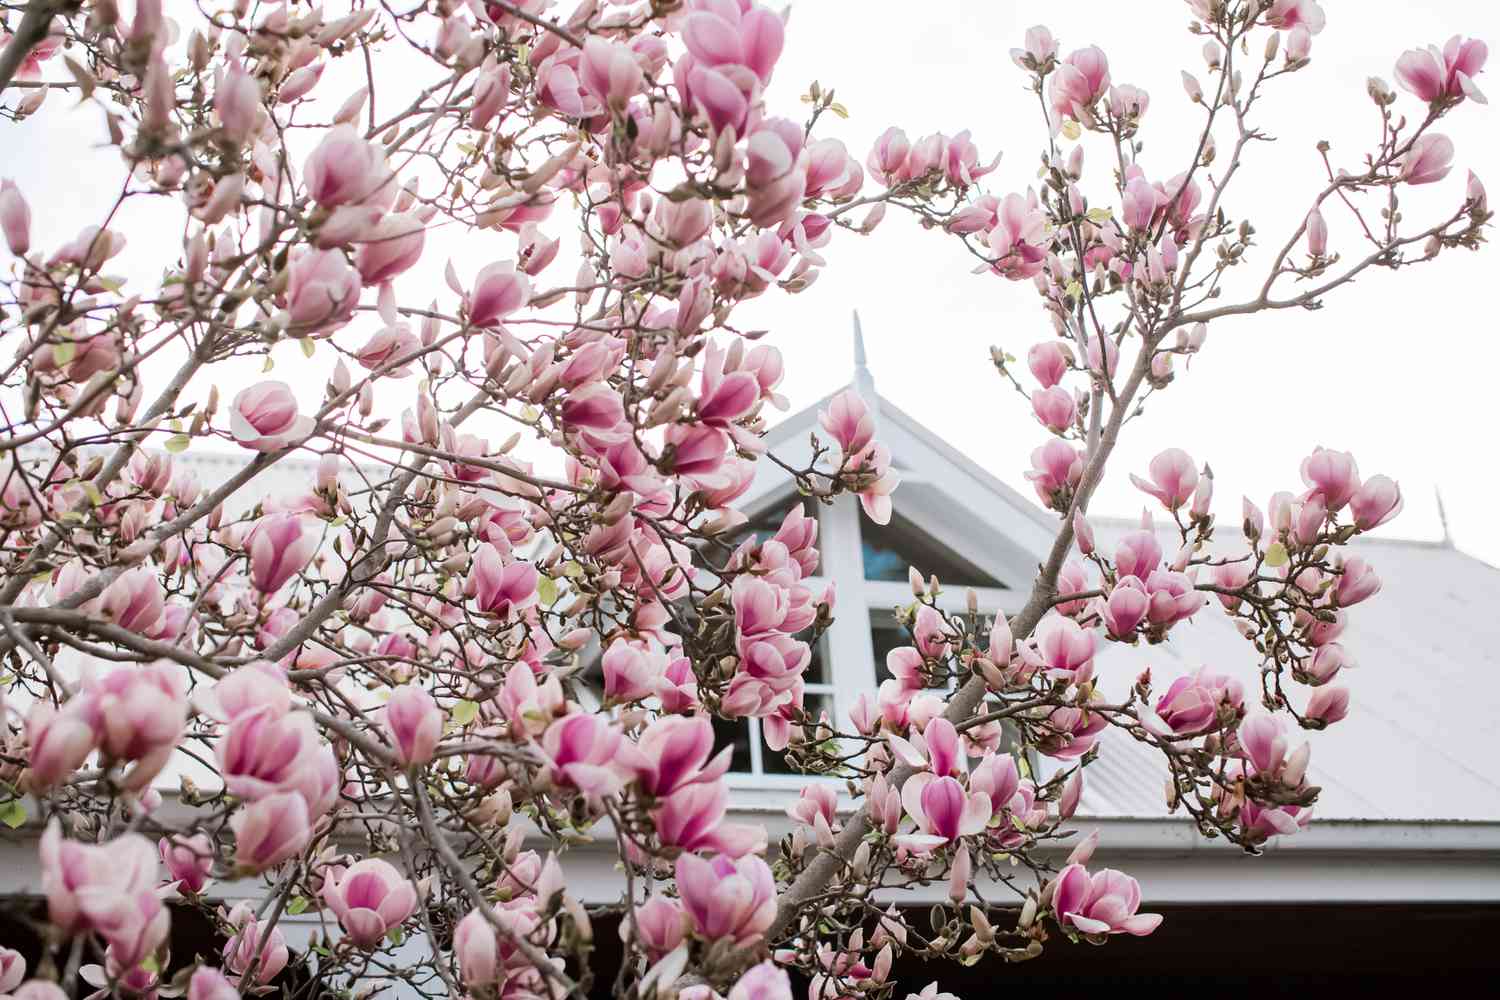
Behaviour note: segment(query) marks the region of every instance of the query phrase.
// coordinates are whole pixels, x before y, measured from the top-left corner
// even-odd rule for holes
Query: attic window
[[[915,567],[924,578],[934,575],[945,585],[1007,589],[1005,584],[972,564],[898,515],[893,515],[888,526],[877,525],[861,511],[860,520],[864,579],[872,581],[905,583],[908,579],[908,567]]]

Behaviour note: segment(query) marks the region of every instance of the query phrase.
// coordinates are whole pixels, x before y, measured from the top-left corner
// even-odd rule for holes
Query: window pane
[[[803,676],[804,684],[819,684],[830,683],[827,668],[827,659],[824,653],[825,640],[813,641],[813,630],[810,628],[796,635],[798,639],[809,644],[811,649],[811,657]]]
[[[788,760],[786,751],[775,751],[765,745],[763,736],[762,757],[764,769],[767,774],[777,774],[790,775],[803,773]],[[808,693],[804,695],[804,707],[814,720],[818,719],[821,713],[826,712],[831,723],[836,725],[832,695]]]
[[[715,717],[712,721],[715,738],[714,754],[721,752],[725,746],[733,746],[730,769],[732,772],[753,773],[751,750],[749,721],[742,719],[728,720]]]
[[[905,583],[908,579],[908,567],[915,567],[926,579],[935,573],[943,584],[1007,589],[1004,583],[991,576],[899,516],[893,516],[889,524],[884,526],[874,524],[861,510],[860,519],[864,575],[866,580]]]

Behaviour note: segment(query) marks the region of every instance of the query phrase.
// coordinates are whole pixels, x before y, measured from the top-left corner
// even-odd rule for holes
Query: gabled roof
[[[1500,571],[1449,544],[1364,536],[1352,545],[1380,573],[1383,591],[1350,611],[1351,624],[1341,641],[1358,666],[1339,678],[1352,692],[1351,715],[1323,733],[1308,733],[1314,747],[1309,779],[1324,788],[1317,814],[1351,820],[1500,820],[1500,774],[1493,738],[1500,712],[1500,616],[1493,605],[1500,596]],[[887,444],[904,481],[893,497],[896,514],[910,514],[945,543],[1017,589],[1020,601],[1058,527],[1057,516],[991,474],[873,390],[856,315],[854,387],[877,412],[877,438]],[[1178,676],[1204,665],[1241,677],[1250,693],[1257,687],[1256,654],[1214,603],[1172,631],[1171,643],[1134,649],[1111,644],[1100,660],[1100,676],[1121,681],[1150,665],[1158,692]],[[1151,749],[1112,729],[1099,760],[1089,768],[1081,813],[1097,817],[1165,817],[1164,770]],[[810,458],[809,434],[821,434],[817,418],[836,392],[778,422],[765,439],[770,449],[793,464]],[[750,510],[774,501],[790,487],[789,476],[774,463],[762,462],[744,505]],[[1138,521],[1092,518],[1100,546],[1109,546]],[[1171,552],[1178,543],[1162,529],[1163,548]]]

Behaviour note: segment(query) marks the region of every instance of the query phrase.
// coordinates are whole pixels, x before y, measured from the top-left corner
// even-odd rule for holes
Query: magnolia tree
[[[1086,770],[1110,728],[1155,750],[1170,806],[1246,851],[1305,826],[1316,797],[1300,732],[1326,729],[1348,711],[1339,637],[1380,578],[1346,543],[1400,511],[1399,488],[1339,451],[1313,450],[1294,481],[1220,532],[1207,467],[1171,447],[1132,477],[1171,531],[1144,524],[1112,546],[1097,546],[1085,512],[1126,424],[1224,320],[1322,304],[1352,280],[1479,246],[1489,214],[1482,186],[1450,179],[1451,211],[1415,222],[1402,209],[1409,187],[1444,181],[1455,152],[1437,123],[1473,100],[1486,46],[1463,38],[1399,55],[1395,88],[1368,80],[1369,148],[1336,164],[1325,145],[1304,222],[1264,243],[1230,191],[1266,133],[1256,114],[1269,89],[1294,86],[1325,20],[1316,0],[1192,0],[1181,13],[1203,57],[1181,76],[1198,124],[1179,163],[1142,156],[1149,102],[1094,46],[1067,52],[1040,26],[1011,55],[1037,99],[1040,179],[1026,192],[986,192],[991,167],[968,135],[885,133],[862,161],[816,126],[842,106],[815,84],[798,108],[767,105],[786,17],[748,0],[435,1],[331,10],[248,0],[164,8],[159,0],[17,0],[6,5],[0,79],[10,120],[89,104],[127,168],[110,211],[63,244],[31,240],[36,198],[6,181],[0,218],[12,258],[0,295],[5,343],[0,639],[5,659],[0,818],[37,825],[43,950],[34,967],[0,947],[0,989],[35,1000],[94,986],[118,995],[222,1000],[296,981],[359,996],[379,986],[454,997],[789,998],[795,972],[815,998],[886,995],[895,957],[1025,960],[1050,943],[1153,931],[1134,878],[1089,867],[1096,838],[1068,842]],[[946,613],[919,574],[887,680],[838,720],[804,710],[802,675],[836,600],[806,583],[818,563],[816,521],[795,509],[772,538],[747,537],[736,505],[760,461],[776,462],[819,504],[848,492],[884,523],[898,479],[869,410],[853,391],[833,399],[807,464],[767,452],[762,438],[783,372],[779,350],[736,322],[742,303],[807,288],[838,241],[870,234],[893,208],[966,247],[989,280],[1031,283],[1044,314],[1024,367],[997,351],[993,363],[1042,424],[1028,476],[1058,533],[1015,617]],[[787,807],[796,831],[780,841],[726,818],[728,750],[714,752],[713,719],[751,719],[814,780]],[[1183,620],[1222,613],[1246,638],[1245,657],[1162,684],[1094,669],[1109,644],[1166,643]],[[584,839],[618,850],[619,896],[583,900],[566,884],[566,849]],[[446,288],[409,275],[437,235],[507,251],[448,264]],[[195,907],[220,930],[222,953],[168,955],[171,919]],[[121,280],[110,268],[135,238],[173,241],[159,281]],[[321,366],[298,387],[251,373],[289,338]],[[238,472],[206,489],[181,453],[239,449]],[[624,962],[598,969],[592,922],[619,914]],[[914,924],[895,906],[915,884],[946,885],[946,900]],[[253,489],[279,461],[316,460],[299,489]],[[309,944],[288,948],[288,917],[321,918]],[[1329,242],[1330,213],[1349,217],[1347,244]]]

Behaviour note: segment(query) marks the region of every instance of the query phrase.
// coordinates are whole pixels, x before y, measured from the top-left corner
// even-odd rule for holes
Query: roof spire
[[[1451,549],[1454,545],[1445,508],[1441,495],[1440,489],[1435,483],[1434,490],[1440,522],[1442,529],[1442,544]]]
[[[852,385],[864,400],[871,406],[875,405],[876,397],[873,378],[868,366],[867,356],[859,314],[856,308],[853,313],[854,359],[854,376]]]

